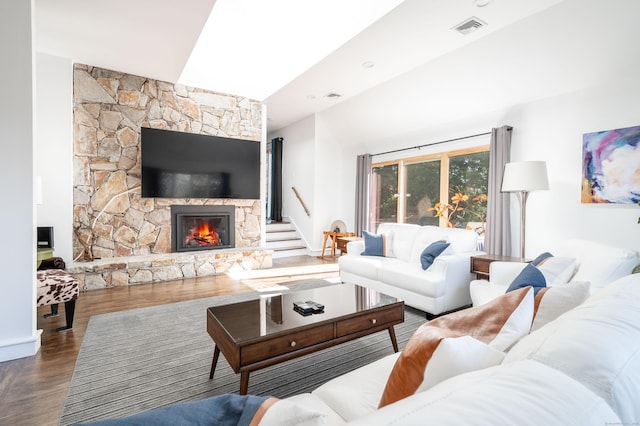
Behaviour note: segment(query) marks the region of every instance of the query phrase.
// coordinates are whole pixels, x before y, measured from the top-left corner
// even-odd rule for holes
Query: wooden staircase
[[[275,222],[267,223],[266,228],[266,247],[274,251],[273,258],[282,258],[286,257],[308,255],[309,253],[305,244],[293,224],[283,219],[283,222]]]

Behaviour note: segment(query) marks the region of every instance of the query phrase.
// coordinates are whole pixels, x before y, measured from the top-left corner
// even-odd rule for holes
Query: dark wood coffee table
[[[393,326],[404,321],[404,304],[402,300],[353,284],[337,284],[305,290],[267,294],[255,300],[207,308],[207,330],[215,345],[209,379],[213,378],[220,351],[223,354],[235,373],[240,373],[240,396],[247,393],[250,372],[327,348],[380,331],[388,330],[394,351],[399,351]],[[304,316],[293,310],[293,301],[313,301],[325,305],[325,312]]]

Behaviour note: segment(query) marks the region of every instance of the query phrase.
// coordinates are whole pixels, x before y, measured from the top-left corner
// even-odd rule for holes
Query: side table
[[[324,231],[323,245],[322,252],[320,258],[325,258],[325,250],[327,246],[327,240],[330,239],[331,241],[331,248],[330,257],[334,258],[336,255],[335,253],[337,245],[337,239],[344,237],[352,237],[356,234],[352,232],[346,232]]]
[[[349,242],[354,241],[359,241],[363,239],[360,237],[353,236],[351,237],[341,237],[337,238],[337,247],[340,251],[341,255],[347,253],[347,246]]]
[[[477,279],[484,279],[489,280],[489,274],[490,264],[495,261],[514,262],[530,262],[531,260],[518,257],[507,256],[487,254],[485,255],[471,256],[470,261],[470,272],[475,273]]]

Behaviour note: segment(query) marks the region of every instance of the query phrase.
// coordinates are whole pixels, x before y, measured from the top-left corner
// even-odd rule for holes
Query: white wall
[[[582,135],[588,132],[640,125],[640,103],[636,100],[640,89],[640,55],[636,54],[640,41],[637,23],[640,1],[620,0],[613,5],[597,0],[565,0],[556,6],[479,40],[317,114],[316,121],[322,124],[324,140],[318,132],[314,141],[305,140],[308,145],[321,144],[328,140],[335,151],[332,159],[322,155],[305,161],[313,162],[316,170],[341,170],[339,203],[314,203],[313,216],[341,218],[353,228],[356,155],[367,153],[376,153],[485,132],[503,125],[513,125],[512,160],[542,160],[547,161],[551,190],[530,194],[527,211],[527,255],[535,255],[559,239],[584,238],[622,247],[640,249],[640,208],[635,205],[588,205],[580,203],[582,155]],[[519,214],[517,198],[513,196],[513,248],[519,248]],[[515,91],[523,100],[513,106],[511,94]],[[293,133],[288,139],[289,144],[296,144]],[[276,133],[287,134],[288,128]]]
[[[640,78],[634,81],[613,81],[599,87],[546,99],[478,116],[471,119],[436,127],[423,131],[421,136],[403,134],[370,144],[363,143],[345,149],[343,155],[344,178],[341,186],[344,192],[341,216],[352,218],[354,214],[353,200],[355,184],[355,155],[367,152],[374,153],[395,148],[415,146],[420,139],[425,143],[474,134],[504,125],[514,126],[512,138],[512,161],[527,160],[542,160],[547,162],[551,190],[530,194],[527,207],[527,230],[526,235],[527,255],[532,256],[550,247],[554,241],[570,238],[583,238],[617,246],[640,250],[640,227],[637,223],[640,209],[635,205],[582,204],[580,200],[582,167],[582,135],[588,132],[640,125],[640,105],[637,101],[637,95],[640,91]],[[512,196],[513,248],[519,248],[519,208],[516,197]],[[486,142],[484,138],[477,139]]]
[[[42,178],[42,204],[37,205],[37,226],[54,226],[54,255],[61,257],[68,263],[72,261],[73,185],[73,129],[72,114],[73,104],[72,99],[73,65],[70,59],[38,53],[36,57],[37,70],[36,75],[36,106],[37,122],[36,145],[36,174]]]
[[[321,252],[323,240],[323,231],[328,231],[333,220],[342,220],[347,224],[349,218],[342,215],[346,208],[342,207],[344,190],[343,173],[343,151],[332,131],[319,116],[310,116],[282,130],[269,135],[268,140],[278,137],[283,137],[283,216],[289,217],[295,225],[310,250],[316,253]],[[308,216],[293,192],[292,187],[296,188],[312,215]]]
[[[292,125],[280,132],[268,136],[268,140],[278,137],[283,137],[283,155],[282,188],[283,193],[282,208],[282,215],[291,218],[303,238],[306,242],[308,247],[312,248],[314,243],[313,224],[315,206],[314,202],[315,196],[315,178],[314,174],[315,164],[314,156],[315,142],[315,118],[311,116]],[[291,187],[295,187],[312,215],[307,216],[301,204],[296,197]]]
[[[321,116],[317,115],[315,120],[316,140],[314,153],[315,173],[314,205],[323,207],[313,210],[314,220],[313,234],[314,238],[314,248],[322,248],[323,236],[323,231],[329,231],[331,223],[336,220],[341,220],[348,224],[348,218],[342,214],[345,210],[342,204],[342,194],[344,183],[342,161],[343,154],[338,140],[333,133],[331,126],[326,123]],[[353,231],[352,225],[347,231]]]
[[[32,2],[21,0],[6,0],[0,7],[0,54],[4,62],[0,70],[0,79],[4,82],[3,95],[0,99],[0,110],[3,154],[0,158],[0,192],[3,198],[3,207],[0,211],[0,219],[3,225],[0,256],[5,266],[0,279],[0,362],[35,354],[40,346],[40,334],[36,329],[35,238],[34,157],[34,60],[32,47],[33,33]]]
[[[582,204],[580,200],[582,168],[582,134],[598,131],[640,125],[640,105],[636,97],[640,90],[640,79],[626,82],[614,81],[596,88],[543,100],[529,104],[520,109],[509,111],[505,114],[505,120],[514,126],[512,145],[512,160],[543,160],[547,162],[550,184],[550,191],[532,193],[529,198],[527,212],[527,251],[529,255],[534,255],[548,247],[549,242],[556,239],[582,238],[633,249],[640,249],[640,226],[637,222],[640,210],[637,205]],[[517,225],[520,221],[514,219],[513,223]]]

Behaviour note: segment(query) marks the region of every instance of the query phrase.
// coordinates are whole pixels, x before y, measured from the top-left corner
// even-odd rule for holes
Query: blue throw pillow
[[[386,240],[384,234],[374,234],[367,231],[363,231],[364,242],[365,248],[361,255],[368,256],[385,256],[386,250]]]
[[[532,265],[537,266],[544,260],[550,257],[554,257],[553,256],[552,254],[548,252],[544,252],[535,258],[531,263]]]
[[[534,295],[536,295],[541,289],[546,287],[546,280],[543,274],[538,268],[531,264],[528,264],[513,281],[508,288],[506,292],[508,292],[529,286],[532,286],[534,290]]]
[[[420,259],[423,270],[427,270],[433,263],[436,257],[440,255],[447,247],[449,247],[450,243],[443,241],[435,241],[425,248],[421,254]]]

